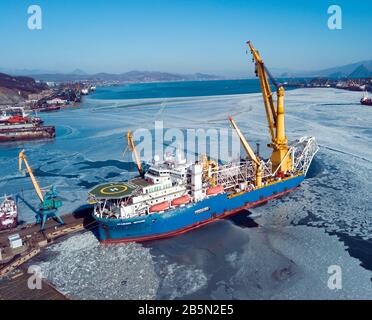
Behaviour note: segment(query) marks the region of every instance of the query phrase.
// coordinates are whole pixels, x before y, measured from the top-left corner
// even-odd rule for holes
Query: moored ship
[[[175,155],[164,155],[163,160],[156,159],[150,164],[148,169],[144,171],[136,151],[132,135],[128,133],[128,144],[134,153],[140,176],[127,182],[100,184],[88,192],[88,201],[94,204],[93,216],[99,225],[98,235],[101,242],[110,243],[153,240],[177,235],[229,216],[243,210],[282,196],[290,192],[300,185],[306,175],[312,160],[318,148],[314,137],[303,137],[288,145],[284,122],[284,90],[282,85],[277,84],[265,67],[261,58],[250,42],[248,42],[256,67],[256,71],[260,81],[271,138],[270,146],[273,151],[270,159],[263,159],[253,151],[233,118],[229,117],[232,126],[237,133],[248,157],[231,163],[221,164],[204,156],[196,163],[187,163],[179,149]],[[277,106],[274,105],[269,82],[269,77],[277,89]]]
[[[0,205],[0,231],[14,228],[16,227],[18,222],[17,221],[18,214],[17,207],[15,200],[10,196],[4,196],[3,200],[1,200]]]
[[[3,111],[0,117],[0,142],[4,142],[25,140],[46,139],[50,139],[55,137],[55,126],[43,126],[43,120],[38,117],[32,117],[25,113],[24,108],[11,108]]]

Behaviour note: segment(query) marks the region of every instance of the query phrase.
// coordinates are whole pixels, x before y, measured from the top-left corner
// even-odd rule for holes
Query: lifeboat
[[[169,202],[167,201],[165,201],[154,205],[150,207],[149,211],[152,212],[160,212],[165,210],[169,208]]]
[[[172,199],[171,205],[173,206],[177,206],[189,203],[190,201],[191,200],[189,195],[185,195],[174,199],[173,201]]]
[[[207,190],[206,194],[209,195],[215,195],[223,192],[224,191],[224,187],[221,185],[217,185],[219,186],[212,187],[208,189]]]

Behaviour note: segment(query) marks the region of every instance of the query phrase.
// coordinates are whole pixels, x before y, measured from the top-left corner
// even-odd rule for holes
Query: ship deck
[[[89,191],[89,195],[92,196],[97,199],[119,199],[130,196],[136,189],[137,188],[133,185],[127,182],[115,182],[113,183],[107,183],[98,185]]]

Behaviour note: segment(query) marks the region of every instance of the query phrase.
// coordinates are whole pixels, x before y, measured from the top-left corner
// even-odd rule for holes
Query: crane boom
[[[136,164],[138,171],[140,174],[141,176],[143,172],[142,168],[142,165],[138,154],[136,148],[132,133],[131,131],[128,131],[127,136],[128,142],[128,146],[127,148],[134,153]]]
[[[228,117],[232,125],[236,131],[245,150],[247,154],[252,160],[254,162],[255,174],[255,181],[256,187],[261,187],[262,185],[262,180],[263,170],[261,162],[252,149],[242,133],[234,120],[234,119],[230,116]]]
[[[277,115],[274,104],[273,97],[267,75],[269,75],[271,81],[273,81],[273,78],[266,68],[263,61],[259,55],[258,51],[256,51],[250,41],[247,41],[249,46],[255,62],[256,72],[259,79],[264,102],[266,115],[269,127],[270,134],[273,142],[275,139],[275,126],[277,119]],[[275,81],[273,82],[277,85]]]
[[[21,172],[22,168],[22,162],[24,162],[25,166],[30,177],[36,192],[39,198],[40,202],[44,202],[44,198],[40,187],[37,181],[29,164],[26,156],[24,150],[22,150],[19,154],[19,169]]]
[[[256,68],[256,73],[259,78],[264,102],[272,143],[268,145],[274,149],[271,158],[273,166],[273,171],[279,170],[284,172],[292,170],[293,167],[291,157],[287,155],[289,149],[287,139],[285,132],[284,100],[284,90],[283,86],[278,84],[265,66],[257,50],[253,46],[249,40],[247,43],[252,53]],[[270,88],[269,78],[276,88],[277,100],[277,106],[276,109],[273,100],[273,95]]]
[[[239,128],[236,123],[234,119],[230,116],[228,118],[231,123],[233,127],[237,133],[242,144],[248,156],[258,165],[260,165],[260,162],[252,149]]]

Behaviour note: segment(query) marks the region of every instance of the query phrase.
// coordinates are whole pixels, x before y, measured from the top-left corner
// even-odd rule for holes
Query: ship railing
[[[318,152],[319,148],[314,137],[302,137],[297,141],[296,145],[293,146],[294,150],[292,151],[294,164],[292,165],[296,171],[304,172],[305,177],[307,173],[311,163],[316,153]]]

